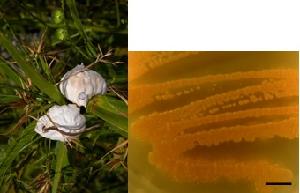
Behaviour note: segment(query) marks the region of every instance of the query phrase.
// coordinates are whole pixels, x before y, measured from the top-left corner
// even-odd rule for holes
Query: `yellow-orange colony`
[[[297,54],[289,52],[240,52],[148,52],[129,52],[130,61],[129,72],[129,109],[131,120],[130,131],[132,136],[150,144],[153,148],[149,154],[149,162],[173,180],[179,182],[208,183],[224,179],[232,183],[243,181],[253,184],[256,192],[263,193],[273,192],[274,187],[265,185],[267,181],[287,181],[297,185],[298,175],[297,166],[294,161],[286,163],[280,159],[285,156],[285,148],[278,148],[282,151],[277,152],[276,147],[282,146],[291,147],[287,145],[298,139],[298,73]],[[298,147],[293,145],[295,155],[293,159],[298,159]],[[297,189],[291,187],[291,192]],[[270,154],[271,150],[276,153]]]

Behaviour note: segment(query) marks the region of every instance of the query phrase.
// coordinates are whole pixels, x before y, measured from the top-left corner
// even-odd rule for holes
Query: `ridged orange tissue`
[[[243,192],[273,193],[282,192],[289,193],[298,192],[298,52],[129,52],[129,92],[130,136],[152,146],[148,153],[148,162],[169,179],[175,183],[183,183],[200,184],[196,192],[213,192],[217,190],[201,189],[201,184],[210,183],[222,186],[222,182],[235,184],[242,183],[249,184],[238,191]],[[267,186],[265,182],[293,182],[290,187]],[[130,165],[135,163],[134,155],[129,162]],[[140,147],[131,146],[132,149]],[[224,192],[220,186],[220,192]]]

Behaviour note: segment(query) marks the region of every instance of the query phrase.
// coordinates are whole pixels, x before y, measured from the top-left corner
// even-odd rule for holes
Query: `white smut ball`
[[[34,130],[43,137],[64,142],[67,142],[69,137],[74,137],[78,136],[85,130],[86,126],[86,121],[85,116],[81,115],[77,106],[73,104],[58,106],[56,105],[50,108],[47,114],[40,117]]]
[[[84,65],[82,63],[81,65],[77,65],[75,68],[70,71],[67,72],[61,80],[59,87],[60,90],[65,97],[72,102],[77,104],[78,106],[82,106],[86,107],[88,100],[92,98],[94,96],[98,94],[103,94],[107,91],[107,86],[106,82],[100,74],[95,71],[90,70],[86,69]]]

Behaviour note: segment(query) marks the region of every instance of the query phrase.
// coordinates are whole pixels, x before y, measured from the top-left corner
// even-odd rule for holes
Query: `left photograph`
[[[128,15],[128,0],[101,1],[77,0],[63,0],[47,1],[37,0],[13,1],[1,0],[0,5],[0,133],[0,193],[78,193],[85,192],[90,193],[99,192],[122,193],[128,192],[128,175],[127,168],[128,146],[128,39],[127,31]]]

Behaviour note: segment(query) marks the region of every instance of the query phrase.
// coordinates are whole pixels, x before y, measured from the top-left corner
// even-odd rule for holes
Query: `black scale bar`
[[[290,182],[266,182],[266,185],[292,185],[292,183]]]

